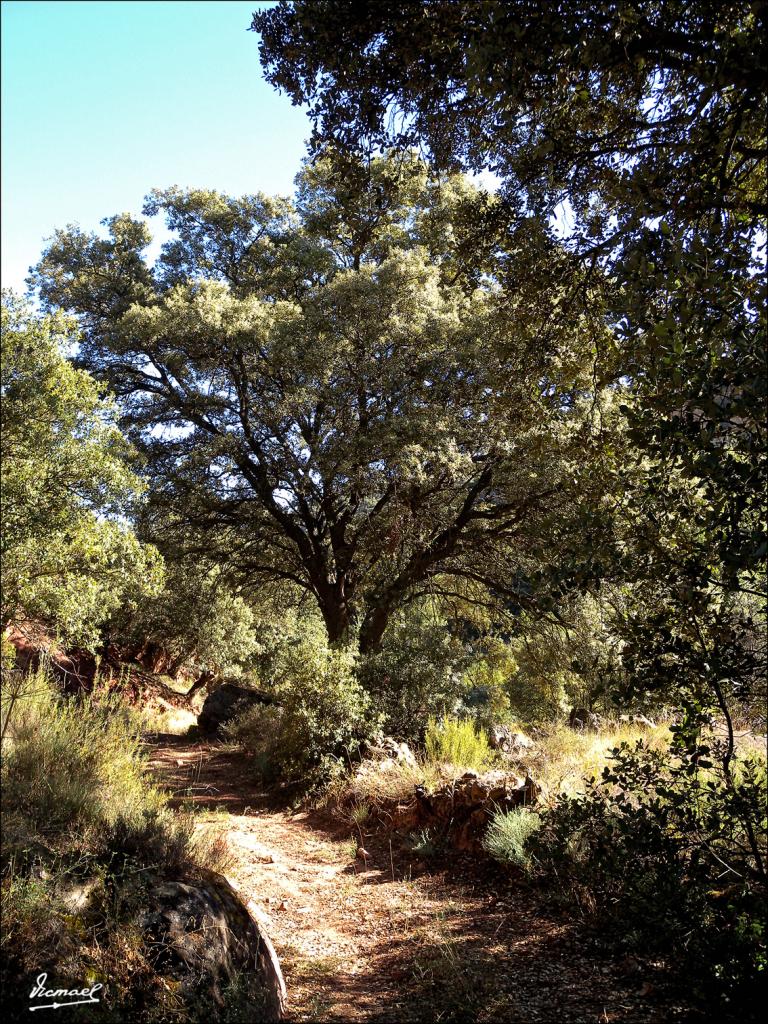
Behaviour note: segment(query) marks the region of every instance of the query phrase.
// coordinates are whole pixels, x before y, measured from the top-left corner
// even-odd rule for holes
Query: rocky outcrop
[[[197,720],[200,731],[208,735],[215,735],[221,726],[255,705],[266,705],[275,703],[274,698],[260,691],[232,683],[224,683],[206,697]]]
[[[575,708],[571,710],[569,718],[569,726],[573,729],[580,732],[598,732],[600,725],[600,717],[587,709],[581,708]]]
[[[477,854],[482,852],[482,836],[492,816],[499,811],[503,812],[535,803],[541,794],[541,788],[528,776],[522,779],[501,771],[491,771],[480,775],[474,772],[469,772],[431,792],[420,786],[415,787],[413,799],[390,808],[387,815],[395,829],[412,830],[419,827],[434,827],[444,834],[457,849]]]
[[[51,850],[36,851],[28,873],[51,895],[55,913],[54,924],[33,964],[28,961],[25,947],[10,941],[0,971],[8,1020],[29,1019],[28,984],[32,973],[48,973],[53,989],[82,989],[88,969],[100,976],[106,962],[115,965],[103,995],[109,1021],[206,1020],[213,1024],[229,1024],[233,1021],[278,1022],[285,1016],[286,990],[277,956],[255,905],[245,904],[225,876],[201,867],[182,877],[163,877],[147,867],[114,877],[102,872],[87,876],[63,872]]]
[[[168,982],[185,1002],[193,1005],[200,996],[210,996],[218,1007],[223,1005],[226,991],[230,985],[238,985],[246,994],[249,1018],[255,1021],[278,1021],[284,1016],[286,992],[278,961],[271,943],[263,928],[244,905],[228,881],[214,872],[205,872],[200,878],[187,880],[168,880],[156,883],[147,893],[148,908],[139,914],[136,923],[143,934],[153,969]]]
[[[636,725],[644,728],[653,729],[657,727],[655,722],[641,714],[632,714],[628,715],[619,715],[619,722],[622,724]]]
[[[372,741],[366,745],[364,752],[366,757],[385,762],[389,761],[413,766],[417,764],[416,758],[407,743],[398,741],[391,737],[385,736]]]
[[[510,754],[518,754],[530,749],[534,746],[533,740],[524,733],[513,730],[510,726],[499,724],[494,724],[489,731],[489,743],[492,749],[501,751]]]

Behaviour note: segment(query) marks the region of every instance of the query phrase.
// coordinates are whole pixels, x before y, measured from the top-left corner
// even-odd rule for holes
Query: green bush
[[[624,675],[619,643],[614,629],[615,609],[621,597],[614,593],[605,593],[599,596],[583,595],[570,597],[560,610],[562,622],[523,613],[517,622],[517,633],[508,646],[515,665],[507,680],[506,689],[513,713],[528,724],[546,724],[559,717],[570,707],[607,708],[609,694],[624,682]]]
[[[355,656],[351,651],[329,648],[323,629],[319,628],[307,630],[304,636],[283,646],[273,665],[272,693],[280,704],[249,709],[226,729],[226,734],[255,755],[260,772],[268,778],[280,777],[285,781],[313,783],[329,779],[375,730],[378,723],[371,713],[370,700],[355,676]]]
[[[475,656],[465,671],[463,679],[465,688],[459,713],[472,717],[478,726],[489,731],[496,724],[518,724],[518,719],[512,712],[508,689],[510,680],[516,672],[517,664],[508,643],[495,635],[484,636],[475,647]]]
[[[445,716],[440,719],[430,718],[426,730],[425,744],[428,758],[434,762],[440,762],[471,770],[481,771],[489,764],[493,757],[486,734],[475,726],[471,720]]]
[[[131,607],[125,606],[109,623],[112,640],[125,645],[139,656],[150,670],[175,676],[179,671],[230,675],[238,672],[260,653],[252,608],[226,584],[222,571],[198,557],[166,562],[165,585],[160,593]]]
[[[748,1018],[766,969],[764,925],[766,905],[765,849],[766,837],[766,764],[750,758],[725,769],[722,762],[707,760],[709,752],[704,746],[693,756],[648,749],[640,740],[631,748],[627,743],[614,750],[600,782],[594,780],[581,795],[560,797],[556,804],[542,815],[541,827],[528,844],[545,877],[573,903],[574,898],[584,912],[600,920],[601,931],[613,930],[624,944],[681,960],[693,991],[703,997],[722,999],[722,1007]]]
[[[493,816],[483,840],[483,847],[493,858],[503,863],[512,864],[529,873],[532,869],[532,857],[526,845],[530,837],[539,829],[541,821],[540,815],[526,808],[519,808],[508,812],[498,812]]]
[[[135,818],[137,813],[160,805],[160,796],[145,785],[138,755],[139,742],[138,723],[128,711],[114,700],[89,698],[66,701],[56,697],[41,673],[30,681],[30,691],[14,707],[8,733],[2,771],[2,803],[4,812],[11,815],[22,814],[40,835],[55,836],[72,827],[87,829],[100,825],[113,824],[117,816]]]
[[[443,621],[436,620],[424,610],[412,608],[393,619],[384,635],[381,649],[361,658],[357,670],[362,686],[371,696],[374,707],[381,718],[381,727],[386,733],[410,742],[421,741],[429,717],[455,712],[467,687],[461,675],[467,660],[467,654],[459,640],[450,633]]]

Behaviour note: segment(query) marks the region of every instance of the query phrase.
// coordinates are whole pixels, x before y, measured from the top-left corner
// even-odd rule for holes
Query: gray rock
[[[225,683],[207,695],[197,720],[201,732],[208,734],[215,734],[221,726],[255,705],[266,705],[275,703],[274,698],[260,691],[232,683]]]
[[[395,762],[403,763],[413,766],[417,764],[416,758],[407,743],[397,741],[393,738],[388,736],[383,737],[379,736],[375,741],[366,745],[364,752],[367,757],[391,760]]]
[[[656,728],[656,723],[649,719],[643,715],[638,715],[632,714],[630,715],[623,715],[619,716],[619,721],[623,724],[632,724],[641,726],[645,728]]]
[[[514,732],[512,738],[512,752],[514,753],[533,748],[534,744],[533,740],[525,734],[518,732]]]
[[[60,886],[58,895],[70,913],[74,914],[83,912],[95,897],[103,895],[104,883],[101,877],[96,876],[71,884],[64,883]]]
[[[522,732],[516,732],[507,725],[495,724],[490,728],[489,743],[492,749],[500,750],[506,753],[514,754],[533,747],[535,742]]]
[[[253,1012],[252,1019],[266,1022],[281,1020],[285,1011],[285,986],[277,959],[269,938],[224,877],[213,872],[204,872],[198,880],[156,882],[147,895],[151,908],[142,912],[136,922],[144,935],[154,970],[174,983],[179,994],[192,1003],[199,994],[209,994],[217,1005],[222,1006],[227,985],[236,980],[247,987],[249,1006]]]
[[[398,742],[390,737],[385,737],[382,744],[384,749],[395,761],[413,766],[417,763],[414,755],[407,743],[403,742]]]
[[[581,708],[573,708],[569,717],[569,726],[573,729],[580,732],[595,732],[599,730],[600,724],[600,717],[587,709]]]

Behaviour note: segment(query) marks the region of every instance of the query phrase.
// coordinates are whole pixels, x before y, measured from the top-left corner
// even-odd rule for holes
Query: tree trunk
[[[332,644],[343,640],[347,634],[350,622],[348,610],[344,605],[334,602],[327,602],[321,605],[321,611],[325,624],[329,641]]]
[[[360,633],[359,645],[360,653],[365,654],[378,649],[390,618],[392,610],[389,606],[380,606],[368,610],[364,618]]]

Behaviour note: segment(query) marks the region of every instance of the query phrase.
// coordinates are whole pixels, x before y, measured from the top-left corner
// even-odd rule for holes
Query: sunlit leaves
[[[6,292],[3,297],[2,370],[3,626],[25,615],[42,615],[66,637],[87,644],[95,643],[97,626],[120,602],[150,591],[159,583],[160,564],[155,550],[140,545],[124,519],[142,486],[130,465],[135,457],[115,424],[115,407],[87,372],[74,369],[61,350],[76,343],[75,326],[60,316],[38,318],[18,299]]]

